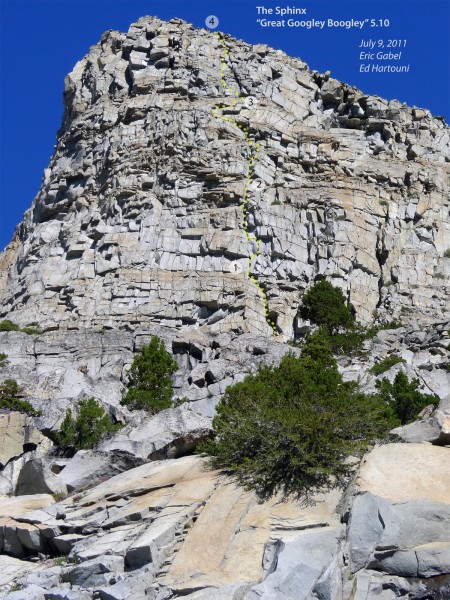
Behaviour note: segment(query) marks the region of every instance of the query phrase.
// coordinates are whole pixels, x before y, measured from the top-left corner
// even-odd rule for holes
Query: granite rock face
[[[348,525],[343,559],[353,576],[344,583],[343,599],[371,600],[380,597],[386,600],[425,598],[437,599],[446,598],[450,589],[450,565],[449,561],[450,543],[450,479],[447,466],[450,453],[449,448],[420,443],[405,444],[388,444],[376,448],[364,458],[355,482],[354,493],[348,518]]]
[[[199,435],[205,434],[214,414],[214,408],[227,386],[243,380],[248,373],[254,373],[261,364],[277,364],[287,352],[300,353],[299,349],[266,336],[218,334],[206,333],[194,328],[181,329],[153,326],[150,331],[128,332],[123,330],[100,332],[86,330],[50,331],[38,336],[30,336],[20,332],[0,332],[0,351],[8,355],[9,365],[1,369],[0,377],[16,379],[23,389],[24,396],[43,415],[32,419],[19,417],[31,427],[20,431],[19,447],[26,443],[25,430],[29,436],[35,427],[47,432],[59,428],[68,407],[75,409],[82,398],[96,397],[117,420],[128,423],[126,432],[117,435],[115,448],[148,455],[173,445],[178,436],[182,444],[183,433]],[[420,342],[411,340],[425,332],[416,324],[398,329],[380,331],[373,340],[366,342],[366,356],[339,359],[339,367],[345,380],[359,380],[364,392],[374,392],[377,377],[368,371],[374,364],[394,353],[405,360],[379,376],[391,379],[402,369],[410,379],[418,378],[424,391],[439,396],[441,403],[439,411],[422,421],[397,432],[400,437],[408,441],[430,441],[443,444],[448,437],[450,410],[450,373],[447,368],[450,358],[450,321],[429,326]],[[150,340],[151,334],[159,335],[178,363],[178,369],[173,378],[174,396],[188,400],[179,409],[166,413],[147,424],[145,415],[134,416],[120,404],[127,372],[135,353]],[[0,452],[7,447],[7,438],[0,439]],[[12,419],[6,415],[0,419]]]
[[[308,69],[306,63],[260,44],[254,46],[173,20],[144,17],[125,33],[107,32],[65,79],[65,114],[53,156],[35,200],[0,259],[0,316],[24,326],[37,322],[44,333],[0,332],[0,350],[8,359],[0,368],[0,380],[16,378],[26,399],[43,414],[32,418],[13,412],[0,414],[0,495],[32,494],[0,499],[0,596],[11,600],[72,599],[310,600],[442,600],[450,589],[450,483],[448,476],[450,421],[450,319],[449,130],[441,118],[394,101],[389,102]],[[372,392],[379,376],[392,380],[400,369],[419,382],[423,391],[440,396],[440,406],[426,410],[420,420],[391,432],[398,442],[377,447],[365,456],[344,496],[337,490],[317,498],[315,507],[273,499],[262,504],[227,478],[210,471],[200,457],[190,456],[198,442],[210,435],[215,406],[227,388],[265,364],[278,364],[285,352],[301,353],[286,342],[302,336],[310,325],[298,316],[302,293],[321,276],[343,289],[362,324],[399,320],[401,328],[384,330],[366,342],[363,356],[338,358],[344,380],[358,380],[364,392]],[[174,393],[183,403],[152,417],[119,404],[133,356],[154,334],[160,337],[179,365],[173,377]],[[67,409],[92,396],[125,426],[94,449],[68,457],[52,454],[51,431],[58,429]],[[377,377],[369,368],[394,354],[404,360]]]
[[[49,447],[48,440],[42,435],[33,419],[21,413],[14,411],[10,412],[2,411],[0,414],[0,468],[3,470],[10,461],[20,456],[28,451],[36,450],[42,444],[47,451]]]
[[[450,449],[420,444],[389,444],[376,448],[365,457],[352,488],[347,489],[347,504],[342,502],[339,490],[315,496],[315,505],[306,507],[294,501],[280,502],[277,497],[260,504],[252,494],[236,486],[231,479],[207,469],[203,458],[191,456],[147,463],[114,476],[55,505],[49,495],[24,496],[0,501],[0,551],[9,555],[5,570],[14,567],[13,575],[0,588],[12,600],[16,597],[6,593],[11,582],[23,587],[24,599],[41,589],[41,598],[64,591],[71,597],[118,599],[148,597],[160,600],[180,598],[227,600],[293,600],[416,599],[441,600],[450,584],[450,480],[447,467]],[[39,555],[42,561],[33,569],[24,559]]]
[[[20,472],[15,492],[16,496],[42,494],[60,494],[65,495],[67,492],[67,488],[64,482],[58,476],[54,474],[43,459],[35,459],[27,462],[23,467]]]
[[[335,511],[340,492],[317,496],[315,506],[306,508],[295,502],[282,503],[277,498],[261,504],[252,493],[245,492],[231,481],[207,469],[203,459],[190,456],[177,459],[148,463],[117,475],[89,490],[72,496],[56,505],[48,503],[47,495],[36,496],[35,505],[30,504],[29,496],[22,496],[10,517],[10,500],[0,501],[0,547],[18,559],[42,553],[55,556],[65,554],[68,560],[59,577],[52,581],[49,591],[63,583],[70,584],[69,590],[87,590],[89,598],[99,593],[102,598],[128,597],[142,586],[149,591],[157,585],[173,597],[184,597],[197,590],[236,588],[247,589],[251,598],[259,596],[259,588],[250,589],[271,572],[283,571],[278,577],[282,580],[300,548],[304,554],[305,568],[309,578],[303,586],[312,588],[337,553],[343,528]],[[24,587],[37,582],[25,572],[21,575]],[[321,540],[321,548],[311,555],[310,545]]]
[[[265,46],[253,46],[224,35],[228,55],[217,35],[179,20],[168,22],[146,16],[131,26],[127,34],[108,31],[65,79],[65,112],[55,151],[37,196],[1,258],[0,313],[23,325],[36,321],[46,328],[140,328],[148,324],[187,329],[193,326],[209,333],[245,333],[273,335],[265,319],[263,299],[254,281],[247,276],[248,259],[255,250],[243,232],[241,205],[248,176],[250,180],[247,221],[249,233],[260,240],[259,254],[251,262],[251,273],[266,290],[270,318],[276,321],[281,341],[291,339],[298,326],[298,308],[303,291],[317,275],[332,278],[353,303],[360,322],[369,323],[375,314],[426,324],[449,319],[448,276],[450,272],[448,207],[449,131],[442,119],[432,117],[429,112],[365,94],[356,89],[308,69],[306,63]],[[252,172],[248,172],[252,149],[238,125],[248,129],[248,139],[261,148]],[[224,63],[224,88],[220,76],[221,59]],[[250,109],[244,100],[249,95],[255,99]],[[218,104],[227,105],[213,116],[213,108]]]
[[[30,336],[20,332],[0,332],[0,350],[8,356],[9,364],[2,369],[1,377],[18,380],[24,395],[43,414],[32,421],[42,430],[58,429],[68,408],[75,408],[81,399],[96,397],[118,421],[132,420],[138,428],[142,420],[134,418],[128,410],[120,405],[126,374],[137,351],[150,341],[152,335],[158,335],[164,342],[168,351],[174,355],[179,367],[174,376],[173,385],[175,395],[188,400],[183,410],[174,412],[169,420],[171,428],[180,434],[208,426],[201,416],[211,420],[214,414],[214,408],[227,386],[242,380],[247,373],[255,371],[260,364],[276,364],[289,350],[299,354],[299,349],[277,342],[270,337],[247,334],[232,337],[228,334],[209,335],[194,328],[179,330],[155,325],[151,330],[143,329],[135,333],[120,330],[116,331],[94,332],[84,329],[77,331],[50,331],[38,336]],[[189,408],[200,417],[197,421],[185,411]],[[159,433],[168,426],[167,422],[159,425]],[[150,455],[150,438],[147,438],[149,450]],[[139,435],[144,441],[144,432]],[[140,438],[136,432],[136,441]]]

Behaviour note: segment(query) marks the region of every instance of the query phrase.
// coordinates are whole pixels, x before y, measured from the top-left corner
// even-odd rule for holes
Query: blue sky
[[[436,115],[443,115],[450,123],[450,0],[301,0],[288,2],[272,0],[187,0],[181,1],[157,0],[0,0],[1,53],[0,58],[1,96],[0,153],[0,250],[8,243],[24,212],[30,205],[39,188],[44,168],[48,165],[62,117],[62,94],[64,77],[108,28],[127,32],[130,24],[143,15],[155,15],[165,19],[180,17],[200,27],[204,26],[205,16],[215,14],[220,20],[220,30],[251,43],[266,43],[305,60],[311,68],[321,71],[330,70],[333,77],[357,86],[364,91],[390,99],[396,98],[409,104],[428,108]],[[325,28],[321,30],[261,28],[256,22],[257,16],[256,5],[269,7],[282,6],[306,7],[307,15],[298,19],[339,20],[372,18],[390,20],[389,28],[366,31]],[[358,52],[361,39],[407,39],[402,62],[410,65],[410,72],[401,74],[360,73]]]

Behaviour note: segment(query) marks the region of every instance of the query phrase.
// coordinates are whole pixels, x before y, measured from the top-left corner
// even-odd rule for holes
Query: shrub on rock
[[[255,491],[263,499],[280,492],[285,496],[293,496],[307,501],[312,493],[343,485],[350,473],[347,457],[361,455],[370,443],[384,436],[398,421],[389,405],[377,395],[366,395],[358,391],[356,382],[343,382],[329,344],[320,331],[306,339],[300,359],[288,353],[277,368],[261,367],[257,373],[228,388],[217,407],[217,415],[212,423],[217,437],[201,446],[201,451],[210,455],[212,465],[234,475],[239,483]]]
[[[20,331],[29,335],[40,335],[42,334],[42,330],[39,330],[41,329],[34,327],[30,327],[29,326],[22,328]]]
[[[410,382],[404,372],[400,371],[396,374],[393,384],[386,377],[381,381],[377,381],[376,385],[379,391],[380,396],[391,406],[401,423],[403,425],[415,420],[422,409],[429,405],[437,405],[440,399],[435,395],[425,394],[419,391],[419,379],[414,379]]]
[[[356,325],[352,328],[339,333],[331,334],[325,325],[321,325],[318,331],[330,347],[334,355],[340,355],[353,356],[363,354],[363,343],[367,338],[364,328]]]
[[[154,335],[149,344],[143,347],[141,351],[134,359],[128,374],[128,388],[121,402],[133,410],[145,410],[153,414],[170,407],[172,403],[173,395],[171,375],[176,372],[178,366],[172,355],[165,349],[164,342]]]
[[[39,416],[41,412],[33,407],[31,403],[19,397],[23,391],[15,379],[6,379],[0,386],[0,409],[11,411],[16,411],[24,413],[30,416]]]
[[[0,332],[11,331],[17,331],[20,329],[18,325],[7,319],[0,322]]]
[[[374,364],[369,370],[369,372],[374,374],[379,375],[389,370],[390,368],[399,363],[406,363],[405,359],[402,358],[395,354],[393,354]]]
[[[30,323],[27,327],[21,328],[17,324],[7,319],[0,322],[0,332],[11,331],[20,331],[29,335],[39,335],[43,332],[38,328],[38,323]]]
[[[94,398],[80,401],[78,414],[75,419],[72,415],[72,411],[68,409],[59,431],[54,434],[55,441],[61,448],[73,447],[78,450],[92,448],[100,442],[105,437],[119,428],[122,424],[113,424],[109,416],[104,409]]]

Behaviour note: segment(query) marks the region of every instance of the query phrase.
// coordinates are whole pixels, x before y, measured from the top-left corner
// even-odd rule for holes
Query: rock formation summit
[[[21,324],[37,321],[43,329],[125,328],[132,331],[146,324],[177,328],[194,327],[211,334],[228,333],[274,335],[266,319],[263,295],[247,273],[251,255],[251,273],[265,290],[270,319],[275,322],[280,341],[290,340],[296,334],[298,308],[303,290],[318,276],[328,277],[346,293],[362,323],[399,318],[425,323],[448,320],[450,259],[444,255],[450,246],[448,173],[450,156],[449,131],[443,120],[424,110],[366,95],[352,87],[310,70],[304,62],[263,45],[250,45],[223,35],[226,50],[217,35],[177,19],[167,22],[146,16],[131,26],[127,34],[108,31],[65,79],[63,120],[54,153],[37,196],[1,258],[0,313]],[[247,240],[243,225],[242,204],[249,174],[247,226],[259,245]],[[260,146],[250,174],[251,142]]]
[[[450,273],[450,135],[444,120],[423,109],[372,96],[309,68],[303,61],[262,44],[253,45],[173,19],[170,23],[144,16],[125,33],[108,31],[65,79],[63,120],[53,155],[36,198],[0,258],[0,318],[18,326],[0,333],[0,382],[14,378],[38,416],[0,409],[0,598],[11,600],[442,600],[450,597],[450,306],[448,281]],[[277,364],[285,353],[301,354],[290,342],[304,336],[310,325],[299,316],[303,293],[322,278],[342,289],[361,325],[390,324],[366,341],[362,355],[338,358],[342,379],[358,381],[363,392],[374,392],[379,375],[370,368],[387,358],[389,382],[401,371],[440,399],[439,407],[428,406],[417,421],[391,431],[390,443],[375,446],[354,469],[354,478],[343,496],[336,490],[316,496],[312,507],[275,498],[262,502],[225,475],[205,469],[204,457],[191,455],[198,441],[210,435],[216,405],[227,388],[264,364]],[[154,335],[160,337],[179,365],[173,377],[174,394],[184,402],[152,416],[120,405],[127,373],[136,352]],[[73,456],[60,456],[51,442],[67,411],[93,397],[124,426],[91,450],[80,450]],[[38,327],[43,333],[28,336],[27,327]]]

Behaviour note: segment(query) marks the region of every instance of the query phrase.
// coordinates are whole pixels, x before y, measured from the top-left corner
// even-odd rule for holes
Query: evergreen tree
[[[11,411],[16,411],[24,413],[30,416],[39,416],[42,412],[34,408],[28,401],[21,398],[22,393],[22,389],[19,385],[16,380],[6,378],[0,386],[0,409]]]
[[[10,379],[6,379],[0,386],[0,399],[13,398],[19,397],[23,389],[19,385],[16,380]]]
[[[73,447],[77,447],[77,441],[75,421],[73,418],[71,409],[67,409],[65,417],[62,423],[59,431],[55,435],[55,442],[62,448]]]
[[[149,344],[143,347],[141,351],[134,359],[128,374],[128,388],[121,402],[122,405],[126,405],[133,410],[145,410],[153,414],[171,406],[173,395],[171,375],[176,372],[178,366],[172,355],[165,349],[164,342],[154,335]]]
[[[346,460],[349,455],[361,455],[370,443],[383,436],[398,422],[389,406],[376,395],[365,395],[358,391],[356,383],[343,381],[326,338],[318,332],[306,340],[301,357],[297,358],[290,354],[286,355],[277,368],[261,367],[256,375],[250,375],[243,381],[228,388],[217,407],[217,414],[213,422],[216,438],[201,445],[201,451],[210,455],[212,465],[234,475],[239,483],[255,491],[263,499],[279,492],[285,495],[307,500],[312,493],[329,489],[343,484],[349,474],[349,466]]]
[[[348,329],[353,329],[354,323],[350,307],[347,304],[344,296],[341,290],[325,280],[320,280],[311,287],[302,298],[302,305],[300,311],[302,317],[310,320],[314,323],[325,327],[330,334],[337,333],[341,328]]]
[[[118,424],[114,425],[109,416],[104,409],[94,398],[82,400],[79,405],[78,416],[74,419],[70,409],[68,409],[59,431],[54,436],[57,444],[61,447],[73,447],[78,450],[92,448],[96,445],[107,435],[115,431],[122,425]]]
[[[406,424],[416,419],[421,410],[430,404],[437,405],[440,399],[437,396],[423,393],[419,391],[419,380],[415,379],[410,382],[405,374],[401,370],[396,374],[393,384],[386,377],[381,381],[377,381],[376,385],[383,400],[390,405],[402,424]]]

